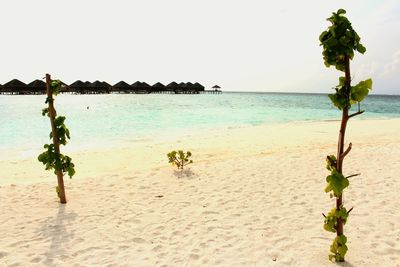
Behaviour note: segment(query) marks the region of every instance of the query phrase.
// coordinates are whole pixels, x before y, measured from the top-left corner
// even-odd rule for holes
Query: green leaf
[[[346,11],[343,9],[339,9],[337,12],[338,15],[345,14],[346,14]]]
[[[347,238],[346,236],[342,234],[343,235],[341,235],[335,238],[337,238],[337,243],[341,245],[345,245],[347,242]]]
[[[367,79],[367,80],[359,82],[357,85],[351,87],[351,100],[353,103],[360,102],[369,94],[369,90],[372,90],[372,81],[371,79]]]
[[[329,38],[329,32],[327,31],[325,31],[321,33],[319,37],[319,39],[321,43],[325,41],[327,38],[328,36]]]
[[[360,43],[356,46],[358,47],[356,48],[359,53],[364,54],[366,52],[366,48]]]
[[[333,169],[330,175],[326,179],[328,183],[327,187],[325,188],[325,192],[329,193],[327,192],[333,191],[334,195],[337,197],[341,195],[343,190],[347,187],[349,186],[349,182],[347,178],[346,178],[340,173],[335,169]]]

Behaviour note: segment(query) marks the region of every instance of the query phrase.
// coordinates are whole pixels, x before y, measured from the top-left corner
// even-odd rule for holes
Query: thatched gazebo
[[[132,88],[129,84],[124,81],[121,81],[112,86],[112,91],[115,92],[119,92],[128,93],[132,92]]]
[[[67,91],[78,94],[85,94],[89,89],[88,90],[88,85],[80,80],[78,80],[68,86],[68,90]]]
[[[91,93],[98,94],[104,94],[109,93],[110,89],[111,86],[107,83],[105,82],[101,82],[97,80],[95,82],[91,83],[88,87],[90,88],[91,92]]]
[[[218,94],[222,93],[221,89],[220,91],[221,87],[217,85],[215,85],[211,88],[215,89],[213,90],[208,91],[213,94]]]
[[[44,81],[36,79],[27,85],[32,93],[35,94],[46,94],[46,83]]]
[[[17,79],[14,79],[3,85],[3,92],[10,94],[30,94],[30,92],[28,86],[24,83]]]

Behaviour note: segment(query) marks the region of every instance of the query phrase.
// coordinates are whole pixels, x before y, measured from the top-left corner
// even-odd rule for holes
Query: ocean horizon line
[[[261,94],[289,94],[308,95],[328,95],[331,93],[326,93],[308,92],[285,92],[267,91],[222,91],[222,93],[242,93]],[[372,92],[368,95],[371,96],[393,96],[400,97],[400,93],[398,94],[373,94]]]

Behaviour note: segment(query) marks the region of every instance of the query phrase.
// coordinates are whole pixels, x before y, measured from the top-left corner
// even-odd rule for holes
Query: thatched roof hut
[[[85,94],[88,90],[88,85],[80,80],[78,80],[68,86],[68,91],[75,93]]]
[[[92,83],[87,87],[90,88],[91,92],[97,94],[105,93],[109,93],[110,89],[111,86],[107,83],[105,82],[101,82],[97,80],[96,81]]]
[[[112,86],[108,83],[104,81],[102,83],[104,87],[107,87],[110,91]]]
[[[29,94],[29,89],[26,84],[22,82],[17,79],[14,79],[3,85],[3,92],[14,94]]]
[[[152,86],[151,86],[147,83],[146,82],[142,82],[142,86],[143,90],[144,90],[148,93],[150,93],[152,90]]]
[[[123,92],[128,93],[132,91],[132,87],[127,83],[125,81],[121,81],[112,86],[112,91],[117,92]]]
[[[173,91],[178,90],[180,89],[179,84],[174,81],[170,83],[166,86],[167,89]]]
[[[131,84],[131,87],[134,88],[140,88],[142,86],[142,82],[138,81],[134,82],[136,83]]]
[[[205,89],[205,87],[197,82],[193,84],[193,88],[197,91],[199,92],[200,91],[204,91]]]
[[[46,83],[44,81],[36,79],[27,85],[32,93],[35,94],[45,94],[46,92]]]
[[[152,88],[152,92],[161,92],[165,91],[166,87],[162,83],[158,82],[154,84],[151,88]]]
[[[144,82],[142,82],[142,87],[145,88],[150,89],[151,87],[148,83]]]
[[[212,88],[216,90],[221,89],[221,87],[217,85],[214,85]]]
[[[149,93],[151,88],[151,86],[144,82],[137,81],[131,85],[132,90],[136,93]]]
[[[183,82],[179,83],[178,87],[179,85],[179,90],[181,91],[185,91],[187,86],[186,87],[186,83]]]

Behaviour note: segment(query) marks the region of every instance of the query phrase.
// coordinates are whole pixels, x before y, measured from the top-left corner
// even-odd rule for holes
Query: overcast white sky
[[[0,2],[1,17],[0,83],[3,84],[15,77],[27,83],[41,77],[47,72],[69,84],[76,80],[105,80],[112,84],[122,80],[132,83],[138,80],[152,84],[156,82],[184,81],[199,82],[208,88],[215,84],[222,86],[223,90],[242,91],[317,92],[328,93],[337,83],[338,72],[323,65],[318,36],[328,25],[326,18],[339,8],[344,8],[367,49],[366,55],[357,54],[352,64],[352,72],[355,82],[370,77],[374,79],[374,94],[400,94],[400,0],[307,0],[299,1],[241,0],[167,0],[108,0],[14,0]]]

